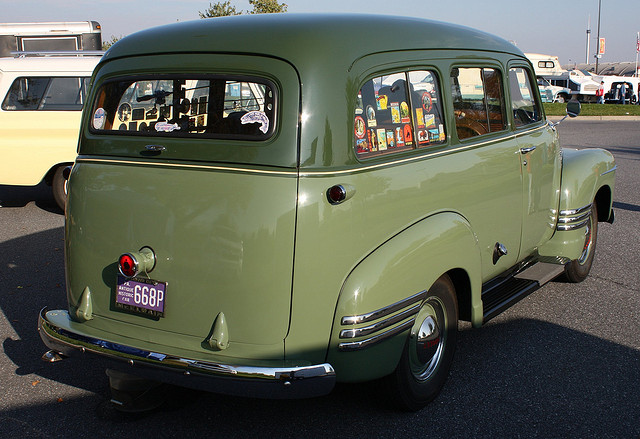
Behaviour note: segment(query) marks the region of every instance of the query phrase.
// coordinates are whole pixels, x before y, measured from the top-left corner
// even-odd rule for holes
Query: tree
[[[235,6],[232,6],[230,0],[226,0],[228,1],[214,3],[210,3],[209,8],[203,12],[198,11],[200,18],[209,18],[235,15],[239,15],[243,12],[238,12]]]
[[[284,3],[280,4],[275,0],[249,0],[249,4],[253,6],[253,10],[248,13],[254,14],[271,13],[282,13],[287,11],[288,5]]]
[[[231,5],[231,0],[227,0],[222,2],[210,3],[209,8],[204,11],[199,11],[200,18],[208,18],[219,17],[243,14],[243,11],[238,11],[236,7]],[[250,11],[245,11],[244,13],[251,14],[278,13],[286,12],[288,5],[284,3],[280,3],[276,0],[249,0],[249,4],[254,8]]]
[[[112,35],[110,40],[108,41],[103,41],[102,44],[102,50],[106,51],[107,50],[114,44],[122,38],[123,38],[123,36],[117,37],[113,35]]]

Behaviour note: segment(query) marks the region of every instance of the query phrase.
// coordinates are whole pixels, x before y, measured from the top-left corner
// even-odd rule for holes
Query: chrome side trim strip
[[[78,157],[75,162],[82,163],[90,163],[124,165],[140,165],[156,167],[173,168],[202,169],[200,170],[215,170],[233,172],[241,172],[255,174],[271,175],[290,176],[296,176],[298,175],[297,171],[277,171],[263,170],[230,166],[208,165],[198,165],[183,163],[176,163],[156,162],[141,160],[124,160]]]
[[[613,168],[600,174],[600,176],[603,176],[616,171],[617,170],[617,166],[616,164]]]
[[[410,317],[416,316],[421,306],[419,303],[410,308],[389,318],[365,327],[352,329],[345,329],[341,331],[339,336],[341,339],[348,338],[354,338],[364,336],[366,336],[384,329]]]
[[[339,343],[337,348],[341,351],[354,351],[366,348],[403,332],[411,327],[415,321],[415,317],[421,308],[423,302],[427,296],[427,291],[425,290],[385,307],[365,314],[350,316],[344,316],[341,320],[341,325],[345,326],[350,325],[356,325],[378,320],[372,324],[363,327],[349,328],[341,330],[339,336],[340,339],[352,339],[360,337],[369,337],[363,340]]]
[[[558,222],[561,223],[568,223],[572,222],[581,221],[589,217],[590,213],[590,211],[588,211],[574,217],[564,217],[566,216],[559,217]]]
[[[414,318],[406,322],[387,331],[370,338],[361,341],[340,343],[338,347],[340,351],[357,351],[378,343],[388,338],[398,334],[410,328],[414,322]]]
[[[589,219],[587,219],[579,223],[574,224],[570,224],[564,225],[558,224],[557,229],[559,231],[569,231],[579,229],[584,227],[589,223]]]
[[[427,290],[421,292],[383,308],[365,314],[350,316],[344,316],[341,320],[341,325],[354,325],[378,319],[384,317],[410,305],[415,302],[421,301],[426,298]]]
[[[566,210],[560,211],[560,214],[558,218],[558,223],[555,230],[562,231],[570,231],[579,229],[585,227],[589,223],[592,204],[587,205],[576,209]]]
[[[465,144],[452,148],[420,155],[383,163],[361,167],[362,168],[354,167],[346,170],[326,171],[305,171],[301,169],[300,176],[313,177],[339,175],[357,173],[405,163],[417,161],[454,153],[461,151],[478,148],[490,144],[518,138],[519,137],[530,134],[536,131],[541,131],[549,125],[547,124],[530,129],[529,130],[502,136],[498,138],[492,138],[484,141]],[[507,133],[506,129],[503,133]]]
[[[593,204],[588,204],[588,205],[572,210],[564,210],[560,211],[560,215],[563,216],[569,216],[578,214],[586,211],[591,209],[592,205]]]
[[[414,156],[387,162],[361,167],[351,167],[347,169],[331,171],[305,171],[301,168],[299,175],[297,171],[277,171],[261,170],[229,166],[187,164],[145,161],[127,160],[80,157],[76,159],[76,162],[139,165],[143,165],[159,167],[170,167],[238,172],[243,172],[256,174],[290,176],[315,177],[319,177],[343,175],[357,173],[417,161],[428,159],[434,157],[455,153],[461,151],[482,147],[486,145],[507,140],[514,139],[530,134],[536,131],[540,131],[548,126],[548,122],[547,124],[524,131],[502,136],[498,138],[492,138],[484,141],[465,144],[456,147]]]

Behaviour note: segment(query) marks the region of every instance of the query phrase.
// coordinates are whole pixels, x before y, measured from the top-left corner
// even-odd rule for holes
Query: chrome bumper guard
[[[147,351],[78,334],[53,323],[47,317],[47,313],[52,312],[69,314],[65,311],[50,311],[45,308],[39,314],[38,330],[43,342],[54,352],[49,358],[55,357],[55,353],[68,357],[86,354],[92,354],[105,361],[105,367],[116,369],[131,374],[159,381],[212,392],[240,396],[275,399],[291,399],[321,396],[330,393],[335,384],[336,378],[334,368],[328,363],[305,366],[259,367],[217,363],[173,356],[157,352]]]

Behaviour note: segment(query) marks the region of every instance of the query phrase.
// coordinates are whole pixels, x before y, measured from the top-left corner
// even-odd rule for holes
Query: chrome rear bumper
[[[79,334],[60,322],[60,316],[65,314],[69,322],[68,311],[50,311],[45,308],[39,314],[38,330],[43,342],[53,351],[46,354],[49,361],[58,355],[70,357],[86,354],[92,354],[105,360],[105,367],[116,369],[134,375],[191,388],[232,395],[274,399],[279,398],[302,398],[326,395],[333,389],[336,380],[334,368],[328,363],[304,366],[257,367],[217,363],[173,356],[157,352],[148,351]],[[54,313],[55,319],[58,323],[52,323],[50,313]]]

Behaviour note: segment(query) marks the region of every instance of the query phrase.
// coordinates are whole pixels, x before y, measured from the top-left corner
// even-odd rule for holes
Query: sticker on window
[[[241,123],[245,125],[253,123],[261,123],[259,128],[262,133],[266,134],[269,129],[269,119],[265,113],[260,111],[252,111],[247,113],[241,117]]]
[[[429,70],[394,73],[373,78],[364,83],[357,96],[354,120],[354,144],[356,153],[359,158],[373,157],[420,148],[432,147],[447,141],[443,120],[441,102],[436,75]]]
[[[158,132],[172,132],[176,130],[180,130],[180,126],[176,123],[172,124],[165,122],[157,122],[155,125],[155,130]]]
[[[93,121],[93,127],[98,130],[102,129],[104,126],[106,119],[106,113],[104,109],[103,108],[99,108],[94,112]]]
[[[255,140],[265,140],[274,133],[277,113],[277,96],[275,86],[269,80],[258,78],[254,80],[215,76],[206,74],[190,76],[172,75],[129,77],[106,82],[98,89],[94,100],[93,119],[90,125],[92,130],[117,135],[129,135],[175,137],[198,137]]]

